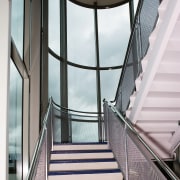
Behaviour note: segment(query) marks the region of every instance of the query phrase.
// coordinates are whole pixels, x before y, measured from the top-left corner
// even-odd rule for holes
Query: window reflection
[[[24,19],[24,0],[13,0],[12,2],[12,6],[11,23],[11,28],[12,26],[11,31],[12,37],[15,43],[19,53],[22,59],[23,55],[23,35],[24,27],[23,23]]]
[[[130,29],[129,10],[129,4],[127,3],[124,5],[122,5],[118,7],[109,9],[98,10],[98,14],[99,34],[99,48],[100,62],[100,66],[113,66],[122,65],[124,60],[127,47],[130,33]]]
[[[95,39],[94,34],[95,36],[94,29],[94,11],[91,9],[85,8],[74,4],[68,1],[67,2],[67,38],[68,56],[68,60],[82,65],[91,66],[95,66],[96,62],[95,57]]]
[[[84,111],[92,111],[97,112],[96,85],[96,72],[92,70],[86,70],[69,66],[68,69],[68,104],[70,109],[72,109]]]
[[[23,178],[22,177],[22,79],[14,64],[11,59],[10,68],[10,89],[9,116],[9,179],[13,179],[14,180]]]
[[[49,97],[52,96],[54,101],[58,104],[60,104],[60,61],[55,59],[54,57],[49,54],[49,66],[48,64],[49,70],[48,79],[49,83],[48,87]]]

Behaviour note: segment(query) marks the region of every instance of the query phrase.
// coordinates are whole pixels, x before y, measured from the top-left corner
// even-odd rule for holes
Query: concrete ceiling
[[[130,0],[69,0],[71,1],[82,6],[88,7],[91,8],[109,8],[117,6],[129,1]]]

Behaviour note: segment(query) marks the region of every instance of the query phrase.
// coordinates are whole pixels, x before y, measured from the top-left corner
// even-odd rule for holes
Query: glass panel
[[[75,63],[88,66],[95,66],[96,63],[95,58],[95,43],[94,22],[94,14],[92,9],[85,8],[74,4],[68,1],[67,2],[67,38],[68,56],[68,60]]]
[[[59,0],[49,0],[49,36],[48,34],[49,38],[49,46],[53,51],[59,55],[60,55],[60,5]]]
[[[69,108],[72,109],[83,111],[92,111],[97,112],[97,108],[96,89],[96,71],[90,70],[85,70],[80,68],[76,68],[69,66],[68,69],[68,100]]]
[[[72,122],[72,142],[98,142],[98,123],[94,123],[80,122]]]
[[[10,68],[10,93],[9,112],[9,179],[13,179],[14,180],[19,179],[17,180],[22,179],[22,82],[23,84],[22,79],[14,64],[11,59]]]
[[[23,23],[24,19],[24,0],[13,0],[12,3],[12,10],[11,19],[12,17],[11,22],[11,31],[12,37],[15,43],[19,53],[22,59],[23,55],[23,33],[24,27]]]
[[[48,78],[49,84],[48,88],[49,86],[49,97],[52,96],[54,101],[58,104],[60,104],[60,61],[56,59],[51,55],[49,53],[49,73]]]
[[[100,66],[111,66],[122,65],[124,61],[126,51],[130,34],[130,30],[129,9],[129,5],[128,3],[126,4],[115,8],[109,9],[98,10],[98,14],[99,32],[99,46],[100,62]]]
[[[101,93],[102,99],[106,98],[107,101],[111,101],[114,100],[116,93],[118,85],[119,79],[120,79],[121,69],[117,70],[113,70],[101,71]]]

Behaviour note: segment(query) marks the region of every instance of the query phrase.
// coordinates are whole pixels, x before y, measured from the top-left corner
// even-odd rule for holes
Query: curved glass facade
[[[69,1],[65,1],[59,5],[59,1],[49,1],[49,47],[54,53],[56,57],[60,60],[59,67],[61,70],[62,63],[67,62],[67,90],[68,108],[77,110],[98,112],[102,110],[101,103],[103,98],[107,98],[107,100],[113,100],[115,95],[116,88],[115,83],[117,86],[121,71],[121,66],[123,65],[124,57],[126,52],[130,31],[129,3],[110,9],[99,9],[101,10],[87,8],[79,6]],[[52,91],[53,83],[60,81],[60,76],[65,76],[59,71],[55,72],[59,63],[51,63],[56,60],[49,55],[50,66],[49,69],[49,95],[53,97],[56,102],[61,104],[60,89],[58,94],[57,89]],[[67,54],[66,59],[60,57],[60,49]],[[64,20],[62,16],[62,11],[67,13]],[[74,67],[71,62],[77,64]],[[115,66],[119,66],[119,68],[114,69]],[[105,67],[107,70],[100,70]],[[64,26],[66,26],[65,30],[63,31]],[[54,64],[54,69],[52,65],[52,64]],[[65,46],[62,50],[63,45]],[[63,86],[63,84],[59,83]]]
[[[70,134],[66,135],[67,139],[64,139],[64,142],[69,141],[70,136],[72,142],[89,142],[101,140],[100,136],[102,129],[101,113],[103,112],[103,99],[105,98],[109,101],[114,100],[116,91],[121,73],[121,69],[123,65],[131,29],[130,20],[130,10],[132,7],[129,2],[117,7],[106,9],[93,9],[80,6],[68,0],[56,1],[49,0],[49,72],[49,96],[52,96],[55,102],[66,108],[79,111],[90,112],[96,112],[98,115],[94,123],[80,120],[69,122],[62,121],[58,131],[63,132],[66,127],[69,127]],[[92,128],[91,132],[85,131]]]

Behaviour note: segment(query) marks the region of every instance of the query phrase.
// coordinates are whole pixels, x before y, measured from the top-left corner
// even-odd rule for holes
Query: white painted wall
[[[9,74],[10,54],[10,13],[11,1],[7,0],[1,0],[0,3],[0,54],[0,166],[1,170],[0,177],[1,180],[8,180],[8,113],[9,85]]]

